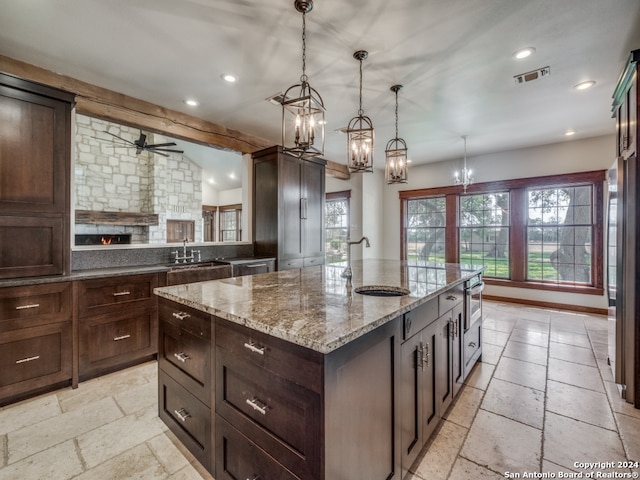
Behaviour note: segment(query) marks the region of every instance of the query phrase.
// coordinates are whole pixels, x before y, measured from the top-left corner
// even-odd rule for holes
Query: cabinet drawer
[[[304,267],[304,260],[301,258],[294,259],[278,259],[278,270],[299,269]]]
[[[318,444],[321,432],[320,421],[320,395],[257,366],[227,351],[219,346],[216,350],[216,412],[228,421],[281,463],[302,478],[313,478],[312,472],[318,471],[320,462]]]
[[[0,332],[20,328],[35,326],[49,323],[66,321],[70,320],[72,307],[71,298],[71,282],[18,287],[0,289]]]
[[[212,318],[209,314],[163,298],[159,298],[159,316],[160,320],[176,326],[180,329],[204,340],[210,341],[211,337],[211,330]]]
[[[212,375],[211,360],[211,345],[209,341],[191,334],[168,322],[160,321],[159,353],[158,360],[161,368],[170,374],[204,403],[209,406],[211,405],[211,379]]]
[[[439,315],[442,315],[453,308],[459,304],[463,301],[464,296],[463,283],[457,286],[438,296],[438,300],[439,306]]]
[[[323,356],[319,353],[267,335],[237,324],[215,317],[216,325],[215,341],[217,345],[238,358],[277,375],[282,378],[317,392],[322,392],[322,378]]]
[[[438,319],[439,302],[433,299],[404,314],[403,323],[403,340],[407,339],[419,332],[427,326]]]
[[[279,464],[276,460],[261,449],[254,443],[235,429],[224,420],[216,415],[216,478],[222,480],[251,479],[268,479],[295,480],[300,478],[294,475]]]
[[[170,429],[208,471],[212,472],[212,420],[211,410],[190,393],[169,375],[159,368],[158,386],[159,416]]]
[[[82,281],[79,286],[79,317],[123,311],[137,304],[150,304],[153,297],[153,289],[158,285],[157,274],[146,275],[124,276]]]
[[[464,374],[465,378],[480,356],[481,354],[481,341],[482,321],[477,321],[464,333],[463,341],[464,361]]]
[[[308,257],[304,258],[304,262],[303,263],[304,267],[306,267],[318,265],[322,265],[326,262],[323,256],[319,256],[321,257]]]
[[[157,324],[155,320],[155,312],[144,309],[135,309],[123,315],[107,315],[80,320],[80,338],[79,361],[80,375],[82,379],[111,370],[120,365],[124,365],[157,353]]]
[[[13,397],[71,379],[72,356],[71,351],[71,322],[65,322],[36,327],[20,329],[0,334],[0,405],[5,397]]]

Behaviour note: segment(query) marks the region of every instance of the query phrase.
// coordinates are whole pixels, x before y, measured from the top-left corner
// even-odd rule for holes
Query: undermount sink
[[[221,265],[215,262],[203,262],[199,263],[180,263],[172,264],[170,267],[172,271],[177,270],[200,268],[216,266]]]
[[[400,287],[393,286],[373,285],[367,285],[355,288],[355,292],[363,295],[384,297],[401,296],[410,295],[410,290]]]

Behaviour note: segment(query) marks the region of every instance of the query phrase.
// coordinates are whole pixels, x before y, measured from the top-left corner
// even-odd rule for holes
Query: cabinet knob
[[[183,408],[182,408],[178,410],[174,410],[174,414],[183,422],[184,422],[189,418],[192,416]]]
[[[258,346],[256,343],[252,342],[245,342],[243,346],[251,351],[251,352],[256,353],[260,355],[264,355],[265,353],[265,347],[263,346]]]

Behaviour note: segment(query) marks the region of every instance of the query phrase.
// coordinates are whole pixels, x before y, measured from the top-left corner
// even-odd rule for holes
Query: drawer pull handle
[[[247,479],[245,480],[261,480],[261,477],[258,475],[257,475],[252,478],[247,477]]]
[[[30,309],[37,308],[41,305],[37,303],[35,304],[31,304],[23,305],[15,307],[16,310]]]
[[[184,363],[188,359],[190,358],[186,353],[182,352],[178,353],[174,353],[174,357],[178,359],[180,361]]]
[[[129,295],[132,293],[129,291],[124,291],[120,292],[117,292],[113,293],[114,298],[115,297],[120,296],[124,296]]]
[[[119,336],[113,338],[114,341],[118,341],[126,339],[131,337],[130,333],[125,335]]]
[[[262,264],[246,264],[245,266],[248,268],[254,268],[265,267],[268,265],[264,263],[260,263]]]
[[[252,342],[247,342],[249,343],[244,343],[244,347],[255,353],[262,355],[266,354],[265,353],[265,348],[263,345],[262,347],[256,346],[256,344]]]
[[[457,300],[457,297],[454,295],[449,295],[445,298],[448,300],[453,301]]]
[[[266,415],[267,405],[260,402],[259,402],[257,398],[252,398],[254,399],[246,399],[246,403],[254,409],[263,415]]]
[[[181,321],[191,316],[188,313],[184,312],[175,312],[171,314],[180,321],[181,319]]]
[[[470,342],[468,346],[472,348],[475,348],[476,347],[476,343],[474,342]]]
[[[189,418],[192,416],[183,408],[179,410],[174,410],[174,414],[183,422],[184,422]]]
[[[41,357],[38,355],[35,356],[27,357],[16,361],[15,363],[18,364],[29,362],[36,360],[37,360]]]

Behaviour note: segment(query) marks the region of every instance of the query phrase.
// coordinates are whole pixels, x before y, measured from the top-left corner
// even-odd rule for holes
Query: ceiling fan
[[[133,142],[106,131],[110,135],[124,142],[126,148],[136,148],[136,155],[137,155],[144,151],[147,151],[158,154],[165,157],[170,157],[166,152],[183,154],[185,152],[182,150],[166,148],[172,146],[176,146],[176,142],[171,142],[155,144],[148,144],[146,141],[147,136],[141,131],[138,139]]]

